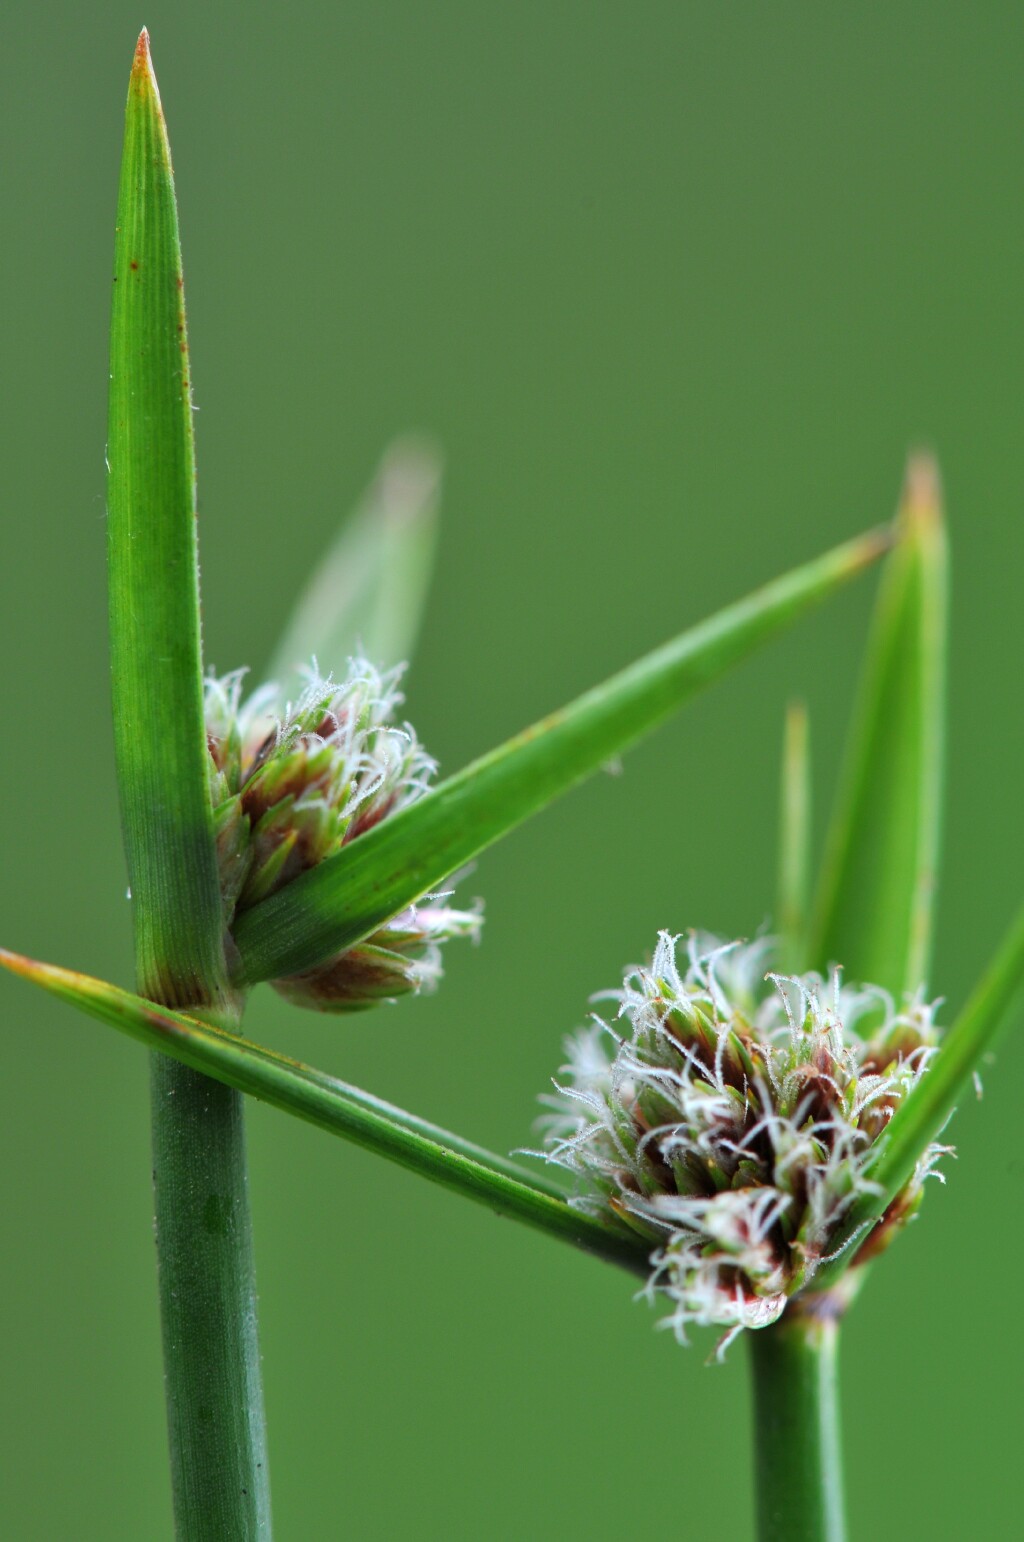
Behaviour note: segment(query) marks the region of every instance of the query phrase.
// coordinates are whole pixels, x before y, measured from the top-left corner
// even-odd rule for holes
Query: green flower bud
[[[293,1003],[339,1014],[361,1009],[408,992],[434,988],[442,975],[440,944],[454,937],[467,936],[478,941],[482,920],[480,910],[460,911],[429,904],[407,910],[359,944],[310,971],[274,982],[276,989]]]
[[[308,684],[297,704],[280,705],[276,686],[266,685],[242,701],[244,670],[206,681],[206,718],[211,790],[225,921],[228,929],[237,915],[263,900],[425,792],[436,767],[409,727],[392,720],[403,699],[396,688],[401,669],[382,675],[363,659],[352,659],[346,679],[338,684],[310,669]],[[440,944],[452,936],[479,936],[481,912],[449,910],[427,902],[396,917],[362,943],[308,973],[272,983],[291,1001],[329,1011],[350,1011],[434,984],[441,974]]]

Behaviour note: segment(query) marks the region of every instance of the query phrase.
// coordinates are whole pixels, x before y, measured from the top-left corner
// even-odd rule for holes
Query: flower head
[[[409,726],[393,721],[403,699],[397,688],[401,669],[381,674],[362,658],[355,658],[343,682],[321,677],[313,665],[299,702],[282,704],[275,685],[264,685],[243,701],[244,670],[206,680],[206,726],[222,897],[228,927],[237,914],[263,900],[426,791],[436,767]],[[436,903],[438,896],[393,918],[362,943],[297,976],[272,983],[292,1001],[330,1011],[349,1011],[435,983],[441,972],[440,944],[451,936],[477,936],[482,922],[479,910],[457,911]]]
[[[613,996],[632,1031],[622,1034],[601,1019],[567,1040],[569,1081],[544,1100],[555,1112],[546,1118],[548,1159],[577,1173],[581,1189],[575,1203],[639,1232],[653,1244],[648,1295],[668,1297],[672,1308],[666,1322],[684,1342],[687,1324],[716,1324],[734,1330],[764,1326],[775,1320],[836,1246],[840,1228],[857,1197],[873,1188],[865,1172],[874,1142],[925,1069],[936,1045],[933,1008],[916,999],[899,1011],[883,990],[842,988],[837,971],[828,983],[815,974],[791,978],[765,972],[772,943],[728,944],[694,933],[683,974],[676,959],[677,938],[662,932],[650,968],[633,968]],[[945,1147],[931,1146],[881,1224],[886,1240],[916,1208],[923,1184]]]

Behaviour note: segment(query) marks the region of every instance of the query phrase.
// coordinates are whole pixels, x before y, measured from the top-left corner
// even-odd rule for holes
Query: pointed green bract
[[[804,961],[810,842],[811,790],[808,714],[803,702],[790,703],[786,714],[781,785],[777,927],[780,943],[780,959],[783,972],[802,973],[807,968]]]
[[[170,155],[160,99],[143,33],[130,79],[117,220],[112,314],[108,443],[108,545],[110,634],[116,761],[134,918],[139,985],[147,994],[173,1004],[215,1003],[224,984],[219,893],[208,787],[201,667],[193,429],[181,261]]]
[[[1003,944],[942,1043],[925,1076],[895,1113],[868,1174],[882,1189],[886,1204],[909,1179],[917,1160],[942,1129],[957,1104],[970,1087],[974,1073],[1008,1015],[1024,983],[1024,907],[1005,937]]]
[[[203,707],[191,389],[176,208],[166,129],[145,30],[139,39],[130,80],[116,231],[110,367],[108,530],[109,606],[116,761],[135,928],[136,975],[140,990],[163,1003],[231,1019],[238,1011],[227,984]],[[253,1541],[270,1537],[270,1508],[242,1105],[239,1094],[157,1054],[151,1066],[155,1226],[176,1535],[191,1542]]]
[[[554,1183],[526,1172],[507,1160],[320,1072],[190,1017],[162,1008],[104,982],[0,950],[0,964],[150,1047],[232,1087],[270,1103],[507,1215],[639,1273],[646,1273],[648,1248],[572,1207]]]
[[[865,1171],[865,1177],[877,1185],[877,1192],[865,1195],[854,1207],[844,1228],[839,1256],[815,1276],[815,1290],[827,1287],[847,1266],[851,1257],[841,1249],[879,1218],[910,1177],[929,1144],[938,1137],[957,1104],[967,1092],[981,1060],[1005,1022],[1024,985],[1024,911],[1022,907],[994,959],[945,1038],[923,1078],[896,1111],[884,1135],[879,1140],[875,1158]]]
[[[389,446],[365,499],[343,527],[302,593],[266,674],[280,684],[286,697],[296,696],[305,682],[300,670],[315,657],[321,674],[343,677],[350,657],[360,653],[377,667],[389,667],[409,659],[414,647],[434,565],[441,466],[436,450],[425,440],[403,439]]]
[[[239,955],[238,978],[247,983],[289,975],[311,967],[359,941],[516,826],[612,759],[670,716],[684,701],[875,559],[889,546],[887,531],[865,535],[780,578],[690,630],[530,728],[391,817],[239,919],[234,935]]]
[[[883,985],[898,999],[926,983],[930,963],[933,908],[940,831],[947,612],[947,555],[936,468],[928,458],[918,457],[910,463],[898,524],[899,538],[882,580],[859,700],[812,919],[809,964],[820,971],[839,963],[848,979]]]

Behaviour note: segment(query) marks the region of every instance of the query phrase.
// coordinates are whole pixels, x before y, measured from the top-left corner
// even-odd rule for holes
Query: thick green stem
[[[839,1323],[834,1316],[802,1314],[791,1310],[775,1326],[749,1333],[754,1400],[754,1434],[757,1492],[757,1542],[845,1542],[845,1527],[838,1403],[837,1345]]]
[[[253,1256],[247,1184],[242,1094],[155,1052],[151,1057],[151,1083],[155,1216],[172,1483],[178,1536],[191,1542],[220,1542],[270,1537],[270,1519],[265,1427],[261,1392]]]

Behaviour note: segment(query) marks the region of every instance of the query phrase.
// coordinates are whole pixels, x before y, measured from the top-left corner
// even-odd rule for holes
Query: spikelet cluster
[[[736,1332],[772,1323],[835,1248],[840,1228],[857,1197],[873,1188],[865,1171],[874,1141],[927,1067],[937,1041],[932,1008],[918,999],[899,1011],[882,990],[842,988],[838,977],[767,975],[772,942],[730,945],[694,933],[683,971],[677,959],[677,938],[662,932],[651,966],[634,968],[611,998],[619,1002],[617,1020],[595,1022],[566,1041],[565,1081],[543,1100],[554,1112],[545,1118],[547,1158],[578,1175],[578,1206],[637,1231],[652,1244],[651,1274],[645,1294],[670,1303],[666,1322],[685,1343],[687,1325],[718,1325]],[[873,1251],[912,1213],[943,1149],[933,1144],[869,1241]]]
[[[243,699],[244,670],[207,680],[205,699],[207,738],[222,898],[226,927],[244,910],[260,902],[423,794],[436,768],[408,725],[397,723],[399,669],[383,674],[358,657],[341,683],[320,676],[313,666],[298,702],[282,704],[276,685],[265,685]],[[482,918],[477,910],[459,911],[429,901],[404,911],[359,945],[302,974],[272,983],[291,1000],[326,1011],[351,1011],[434,983],[441,973],[440,944],[452,936],[478,936]]]

